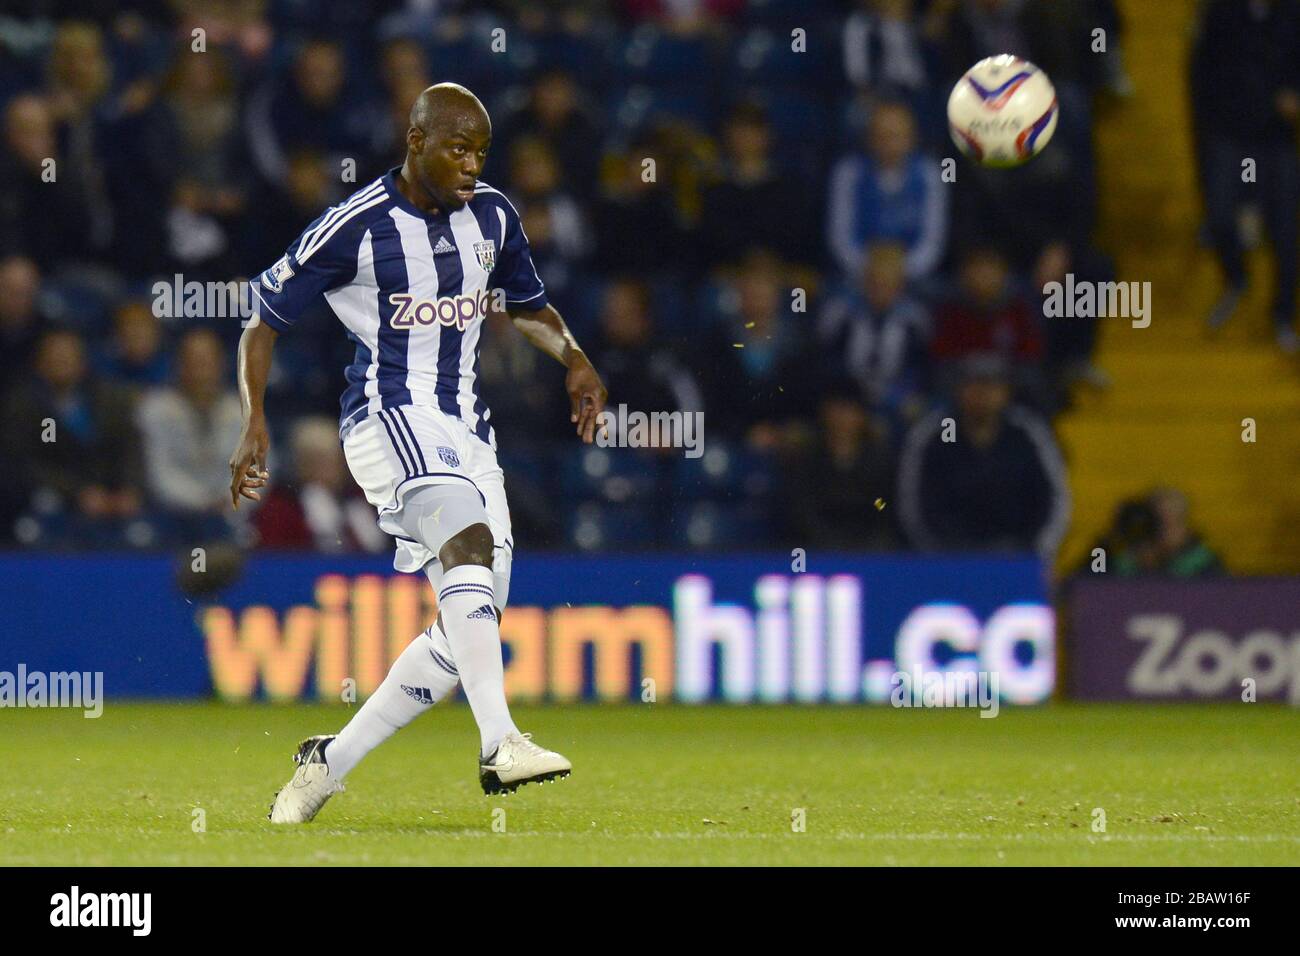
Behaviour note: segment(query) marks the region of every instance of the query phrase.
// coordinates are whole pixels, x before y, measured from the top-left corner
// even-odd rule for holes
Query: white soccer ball
[[[1039,153],[1049,142],[1057,125],[1058,105],[1054,88],[1047,75],[1027,60],[1006,54],[982,59],[967,71],[951,91],[947,107],[950,133],[954,142],[963,153],[983,165],[998,167],[1018,166]]]

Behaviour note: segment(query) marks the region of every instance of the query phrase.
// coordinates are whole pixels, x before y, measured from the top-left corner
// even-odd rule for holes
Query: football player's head
[[[439,207],[451,210],[462,208],[473,197],[475,185],[484,165],[492,136],[491,121],[482,103],[471,91],[455,83],[442,83],[423,89],[412,107],[407,135],[407,168],[414,177],[416,185]]]

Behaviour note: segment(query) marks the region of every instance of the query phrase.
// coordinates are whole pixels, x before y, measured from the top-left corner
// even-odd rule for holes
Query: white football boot
[[[274,823],[309,823],[332,795],[345,789],[342,782],[332,777],[323,753],[324,745],[336,738],[333,734],[309,737],[302,742],[293,758],[298,767],[288,784],[277,793],[269,813],[269,819]]]
[[[503,738],[493,754],[480,760],[479,773],[481,786],[485,794],[511,793],[519,787],[532,782],[543,783],[550,780],[567,777],[571,771],[571,762],[558,753],[546,750],[532,742],[532,735],[512,733]]]

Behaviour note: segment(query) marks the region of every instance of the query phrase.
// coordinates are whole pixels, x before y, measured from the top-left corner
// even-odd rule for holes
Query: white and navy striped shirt
[[[341,400],[341,432],[378,410],[407,404],[430,405],[461,420],[482,440],[495,447],[489,409],[479,393],[479,342],[491,289],[502,289],[506,304],[537,310],[548,304],[545,289],[534,267],[519,215],[504,194],[480,181],[470,202],[456,212],[428,215],[409,202],[396,187],[396,167],[320,216],[253,285],[258,317],[277,331],[286,331],[322,294],[356,345],[355,357],[344,373],[348,384]]]

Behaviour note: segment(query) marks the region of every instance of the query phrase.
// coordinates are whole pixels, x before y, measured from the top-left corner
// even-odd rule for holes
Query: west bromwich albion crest
[[[491,240],[473,242],[473,250],[479,264],[485,271],[490,273],[494,269],[495,263],[495,243]]]
[[[437,446],[437,451],[442,461],[450,467],[454,468],[459,467],[459,459],[456,453],[452,448],[444,446]]]

